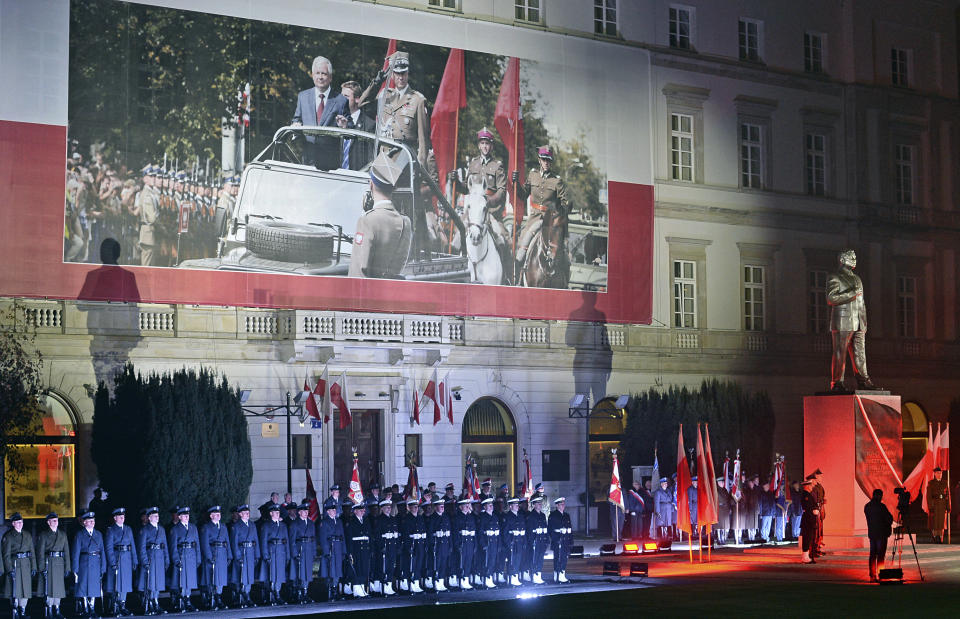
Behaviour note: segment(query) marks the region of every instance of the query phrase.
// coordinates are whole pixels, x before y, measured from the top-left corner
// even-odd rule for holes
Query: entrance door
[[[382,409],[361,409],[352,411],[352,423],[341,431],[339,427],[339,412],[335,412],[332,422],[334,426],[334,448],[333,461],[334,482],[341,485],[341,497],[345,497],[348,491],[352,472],[353,461],[352,450],[355,446],[358,454],[358,469],[362,487],[366,490],[372,481],[382,483],[381,475],[383,459],[382,432]]]

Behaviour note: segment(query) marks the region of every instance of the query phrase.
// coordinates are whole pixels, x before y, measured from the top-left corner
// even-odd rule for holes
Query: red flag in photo
[[[477,470],[477,465],[475,460],[471,457],[471,464],[473,471],[472,483],[473,485],[473,498],[479,499],[481,492],[481,486]]]
[[[309,415],[314,418],[320,420],[320,415],[314,395],[314,390],[309,385],[309,379],[305,378],[303,389],[305,391],[310,392],[306,400],[305,407]]]
[[[326,365],[314,389],[313,393],[321,398],[321,407],[323,414],[323,423],[329,422],[331,413],[329,379],[329,371]]]
[[[360,482],[358,470],[358,460],[357,453],[354,451],[352,474],[350,484],[350,489],[348,495],[351,500],[355,505],[360,504],[364,501],[363,490]]]
[[[443,409],[450,424],[454,424],[453,415],[453,400],[452,391],[450,385],[450,372],[447,372],[444,379],[439,384],[439,391],[438,395]]]
[[[525,476],[524,479],[524,490],[523,494],[526,499],[528,499],[532,497],[534,493],[534,488],[532,478],[532,473],[529,459],[524,449]]]
[[[508,152],[507,183],[510,200],[513,205],[515,220],[519,225],[526,213],[526,208],[518,203],[511,174],[515,171],[519,172],[519,182],[523,184],[525,177],[524,150],[524,136],[520,87],[520,77],[519,58],[512,57],[508,60],[495,110],[494,124]]]
[[[340,416],[339,427],[341,430],[346,428],[352,422],[352,418],[346,394],[346,375],[344,370],[339,379],[330,386],[330,399],[332,404],[337,407]]]
[[[678,433],[678,441],[676,467],[677,469],[676,485],[677,493],[677,525],[678,529],[683,530],[690,534],[692,533],[692,525],[690,517],[689,503],[687,491],[691,484],[691,476],[684,446],[681,423]]]
[[[467,105],[466,98],[464,63],[464,53],[462,49],[451,49],[431,115],[431,140],[440,179],[445,179],[448,172],[456,167],[456,158],[459,111]]]
[[[699,480],[697,490],[697,520],[698,526],[710,525],[718,522],[718,518],[714,492],[712,491],[716,486],[712,464],[712,457],[708,458],[709,454],[705,448],[700,427],[698,423],[697,438],[697,464]]]
[[[309,500],[308,518],[312,521],[316,521],[319,516],[319,506],[316,493],[311,474],[309,469],[305,469],[306,477],[306,495]]]
[[[435,426],[440,420],[442,416],[438,399],[437,372],[436,368],[434,368],[433,373],[426,386],[423,392],[423,397],[430,398],[433,403],[434,413],[434,418],[433,422]]]
[[[388,46],[382,69],[386,72],[389,68],[390,64],[389,58],[397,51],[397,41],[394,39],[389,39]],[[388,87],[392,88],[395,86],[392,73],[387,81],[386,79],[383,84],[381,84],[378,94],[383,91],[384,88]]]
[[[612,474],[608,496],[608,501],[622,510],[624,509],[624,503],[622,490],[620,480],[618,461],[616,454],[616,449],[613,452],[613,467]]]

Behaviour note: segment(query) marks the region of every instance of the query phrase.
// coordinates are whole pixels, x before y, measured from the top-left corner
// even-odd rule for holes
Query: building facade
[[[278,405],[327,368],[331,378],[343,374],[355,418],[346,430],[300,424],[296,418],[249,419],[255,469],[250,501],[260,501],[286,486],[287,427],[294,440],[293,494],[301,497],[308,467],[320,486],[347,480],[350,448],[359,447],[364,479],[404,485],[411,456],[419,466],[420,482],[461,483],[465,457],[477,457],[481,475],[513,484],[522,473],[524,453],[550,496],[564,495],[582,527],[585,458],[593,462],[591,493],[601,501],[610,469],[602,469],[607,448],[618,439],[617,425],[568,418],[569,400],[583,392],[593,407],[610,397],[718,377],[769,393],[776,413],[775,450],[786,455],[791,478],[803,472],[802,397],[828,388],[831,343],[824,287],[841,248],[856,249],[871,321],[867,345],[872,378],[908,402],[904,434],[926,435],[926,421],[946,421],[950,400],[960,396],[960,350],[957,309],[960,170],[956,1],[884,2],[721,2],[494,0],[329,1],[315,3],[329,19],[321,20],[300,2],[273,2],[269,8],[213,2],[205,10],[443,45],[460,45],[587,68],[593,81],[563,90],[564,96],[618,100],[591,128],[610,180],[652,184],[655,194],[652,324],[346,311],[39,299],[0,290],[5,303],[22,305],[37,332],[59,436],[76,449],[74,489],[79,510],[97,481],[88,453],[94,386],[128,361],[145,373],[206,365],[252,393],[247,404]],[[66,63],[66,2],[39,3],[33,10],[2,0],[3,22],[53,33],[55,62]],[[436,372],[454,392],[452,424],[425,411],[419,425],[413,422],[412,395]],[[25,103],[6,102],[2,120],[35,122]],[[35,45],[20,39],[14,56],[35,65],[44,61]],[[35,93],[39,86],[21,74],[14,82]],[[907,441],[904,464],[921,444]],[[65,110],[52,109],[48,117],[65,119]]]

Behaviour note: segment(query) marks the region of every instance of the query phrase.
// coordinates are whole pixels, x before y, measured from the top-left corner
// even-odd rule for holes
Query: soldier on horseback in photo
[[[519,173],[514,170],[511,181],[515,183],[518,202],[529,198],[529,212],[521,230],[516,256],[517,269],[521,276],[523,285],[533,287],[554,287],[565,288],[569,277],[569,265],[565,257],[565,244],[568,213],[570,209],[567,197],[567,190],[563,180],[552,169],[554,151],[548,144],[538,148],[539,169],[531,170],[524,184],[519,185]]]

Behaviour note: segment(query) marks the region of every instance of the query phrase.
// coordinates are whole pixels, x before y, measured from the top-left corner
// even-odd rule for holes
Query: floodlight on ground
[[[620,566],[618,562],[612,561],[607,561],[603,563],[603,576],[620,576]]]
[[[627,555],[634,555],[639,553],[640,549],[639,543],[635,542],[625,542],[623,545],[623,549],[622,554]]]
[[[584,545],[573,545],[570,552],[569,557],[572,558],[584,558]]]
[[[247,389],[241,389],[239,392],[239,400],[241,404],[245,403],[248,401],[251,394],[251,390]]]
[[[630,562],[630,577],[648,577],[648,563]]]
[[[657,542],[652,541],[648,542],[644,542],[642,546],[642,550],[644,554],[652,553],[656,553],[660,550],[660,546]]]
[[[672,540],[664,539],[659,542],[658,547],[659,552],[670,552],[672,548]]]
[[[608,556],[616,554],[616,544],[604,544],[600,546],[599,551],[600,556]]]

